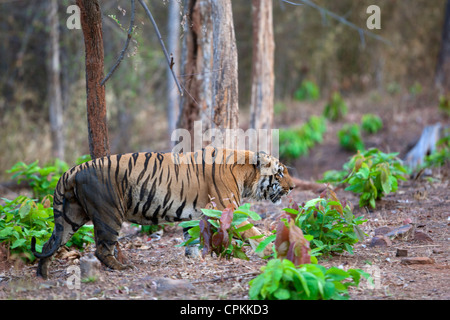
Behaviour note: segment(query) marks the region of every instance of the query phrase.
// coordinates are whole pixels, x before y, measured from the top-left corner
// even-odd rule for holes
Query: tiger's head
[[[254,163],[256,163],[256,173],[253,185],[252,186],[252,192],[251,197],[257,200],[269,200],[276,204],[281,203],[281,197],[290,193],[295,186],[288,172],[287,167],[276,158],[262,152],[254,153]]]

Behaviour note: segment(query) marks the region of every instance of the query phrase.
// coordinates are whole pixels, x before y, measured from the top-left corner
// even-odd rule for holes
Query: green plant
[[[13,200],[3,199],[5,204],[0,206],[0,243],[5,244],[11,254],[16,254],[30,261],[34,261],[34,256],[31,252],[30,247],[32,236],[37,239],[36,247],[38,251],[42,251],[42,245],[47,241],[51,234],[54,227],[53,212],[51,205],[50,195],[39,202],[24,196],[19,196]],[[95,241],[92,236],[92,226],[85,226],[77,231],[67,245],[75,245],[81,249],[86,242],[90,243]]]
[[[343,118],[347,114],[348,110],[348,108],[345,102],[339,92],[334,92],[331,97],[324,109],[323,116],[332,121],[336,121]]]
[[[237,227],[242,223],[246,221],[250,218],[254,220],[261,220],[260,216],[256,213],[250,210],[250,204],[245,204],[236,209],[233,205],[230,205],[222,211],[215,209],[201,209],[205,216],[200,220],[193,220],[180,223],[180,226],[184,228],[190,227],[189,232],[191,238],[180,245],[182,246],[199,244],[202,251],[202,255],[205,256],[210,253],[216,253],[217,256],[222,257],[229,258],[233,257],[241,259],[248,260],[248,258],[243,250],[245,244],[240,233],[251,228],[253,225],[249,223],[243,226]]]
[[[422,94],[421,93],[423,89],[422,85],[418,82],[415,82],[409,89],[410,94],[414,97],[420,94]]]
[[[358,287],[362,276],[367,279],[371,279],[369,275],[361,270],[357,269],[348,269],[347,271],[334,267],[328,269],[322,266],[315,264],[304,264],[297,267],[289,259],[273,259],[261,268],[262,273],[250,281],[249,298],[255,300],[344,300],[349,299],[348,288],[352,286]]]
[[[281,129],[279,132],[280,156],[281,158],[290,159],[294,159],[304,155],[307,155],[309,150],[317,143],[321,143],[323,140],[323,135],[326,131],[326,119],[322,117],[311,116],[307,122],[299,128],[289,129]]]
[[[353,216],[351,204],[344,201],[340,201],[332,190],[329,188],[323,192],[319,198],[313,199],[303,204],[299,205],[293,201],[291,208],[284,209],[287,213],[295,215],[295,223],[305,234],[313,237],[310,241],[312,252],[316,254],[328,254],[332,252],[340,253],[346,251],[353,255],[353,245],[359,241],[363,241],[365,234],[359,226],[367,221],[361,216],[357,217]]]
[[[425,159],[423,167],[438,167],[443,166],[448,162],[450,161],[450,129],[447,129],[445,134],[444,137],[440,139],[437,143],[438,150],[431,154],[426,156]]]
[[[446,95],[441,95],[439,101],[439,109],[444,112],[449,116],[450,116],[450,95],[444,96]]]
[[[391,81],[393,82],[388,83],[386,89],[389,94],[393,96],[394,96],[400,93],[401,89],[401,87],[399,83],[395,81]]]
[[[39,160],[37,160],[30,164],[26,164],[23,162],[18,162],[10,169],[5,172],[9,173],[13,173],[12,179],[18,178],[18,183],[26,180],[32,189],[34,197],[41,200],[48,195],[53,194],[59,179],[63,173],[69,169],[69,167],[67,163],[59,159],[55,159],[53,163],[47,165],[42,168],[38,166]],[[90,160],[90,155],[85,155],[80,157],[76,161],[77,165]]]
[[[322,179],[318,180],[317,181],[317,182],[322,183],[329,183],[333,185],[337,185],[348,176],[348,171],[346,170],[330,170],[325,172],[324,171]]]
[[[18,162],[7,172],[14,173],[13,179],[18,178],[19,183],[24,180],[28,182],[32,189],[34,195],[38,200],[29,198],[25,196],[20,196],[12,200],[3,198],[5,204],[0,206],[0,243],[5,244],[11,254],[17,254],[31,262],[35,259],[30,249],[31,239],[34,236],[37,240],[36,247],[38,251],[42,251],[42,245],[47,241],[51,234],[54,227],[53,210],[52,206],[53,200],[52,194],[61,175],[68,169],[68,165],[63,161],[56,159],[53,164],[40,168],[37,161],[28,165],[22,162]],[[76,232],[66,245],[83,248],[84,244],[95,242],[92,235],[93,225],[85,225]],[[78,158],[77,163],[88,161],[91,157],[86,156]]]
[[[383,128],[383,124],[382,120],[379,116],[371,114],[364,114],[361,121],[361,126],[363,130],[370,134],[372,134],[376,133]]]
[[[53,194],[54,190],[61,175],[69,169],[68,165],[64,162],[56,158],[54,164],[49,165],[42,168],[38,166],[39,160],[37,160],[30,164],[26,164],[23,162],[18,162],[9,170],[6,171],[9,173],[14,173],[12,179],[18,178],[18,182],[27,181],[32,189],[34,197],[42,200],[46,195]]]
[[[364,149],[364,144],[361,137],[360,128],[358,124],[354,124],[350,125],[349,124],[345,124],[342,129],[338,131],[338,136],[340,145],[345,149],[351,151],[356,151]]]
[[[312,101],[318,100],[320,97],[320,91],[318,87],[314,82],[304,80],[301,84],[300,88],[295,91],[294,95],[294,99],[298,101],[303,101],[307,100]]]
[[[398,188],[398,180],[405,180],[404,175],[408,172],[397,157],[398,153],[392,153],[386,154],[374,148],[362,152],[358,152],[350,161],[346,166],[350,171],[348,177],[341,182],[349,185],[345,190],[360,194],[359,206],[362,207],[369,204],[373,208],[377,207],[375,201],[392,192],[396,192]]]

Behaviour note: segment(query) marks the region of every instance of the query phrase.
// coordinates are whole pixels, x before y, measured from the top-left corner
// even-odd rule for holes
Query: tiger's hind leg
[[[120,263],[117,259],[115,255],[115,248],[117,243],[118,235],[119,235],[118,231],[109,229],[107,225],[105,225],[101,222],[94,221],[94,228],[96,243],[96,248],[95,255],[103,264],[109,268],[116,270],[124,270],[133,266]]]
[[[44,246],[42,252],[46,252],[53,247],[56,237],[56,233],[61,233],[61,240],[59,246],[63,246],[72,236],[75,232],[89,220],[85,212],[82,208],[72,197],[69,191],[64,197],[62,204],[56,205],[54,209],[55,219],[55,229],[52,236]],[[39,259],[37,271],[37,275],[45,279],[48,278],[48,268],[51,262],[52,256]],[[62,207],[62,212],[58,210]]]

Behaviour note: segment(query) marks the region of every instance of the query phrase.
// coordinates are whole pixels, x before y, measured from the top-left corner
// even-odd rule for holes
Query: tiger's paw
[[[194,246],[187,246],[185,249],[185,256],[189,258],[195,259],[199,259],[201,256],[200,250],[198,245]]]
[[[257,252],[256,249],[260,243],[260,242],[257,241],[257,239],[249,239],[250,246],[251,246],[253,250],[260,258],[264,258],[273,254],[272,246],[269,245],[265,247],[263,251]],[[264,238],[260,239],[263,240]]]

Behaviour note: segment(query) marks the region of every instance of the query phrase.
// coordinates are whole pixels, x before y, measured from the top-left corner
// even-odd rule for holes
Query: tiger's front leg
[[[253,250],[260,258],[263,258],[272,254],[273,251],[271,246],[266,246],[264,250],[260,252],[256,252],[256,249],[261,242],[266,238],[266,236],[255,239],[250,239],[253,237],[262,235],[261,231],[257,228],[254,226],[251,228],[242,232],[241,235],[244,240],[248,240]],[[245,221],[236,227],[239,228],[249,224],[249,221]]]
[[[200,256],[199,244],[193,244],[195,245],[190,245],[186,246],[185,251],[185,256],[191,258],[199,258]],[[191,237],[191,236],[188,232],[190,228],[183,228],[183,234],[185,241],[189,240]]]

